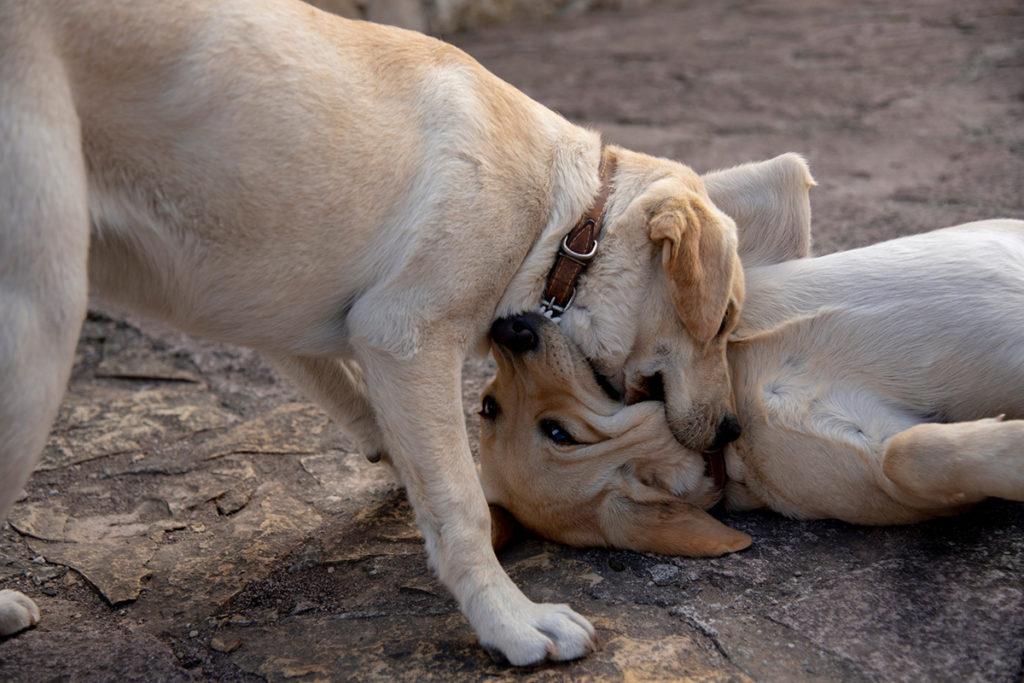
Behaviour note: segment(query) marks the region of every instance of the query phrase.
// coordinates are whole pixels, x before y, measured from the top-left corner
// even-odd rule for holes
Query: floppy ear
[[[609,545],[641,552],[655,552],[659,554],[710,557],[740,550],[749,546],[752,540],[749,535],[724,525],[700,508],[673,497],[666,495],[652,501],[639,501],[619,496],[610,499],[602,506],[600,524]]]
[[[695,193],[689,192],[684,195],[668,198],[655,208],[649,220],[649,234],[652,241],[662,244],[662,265],[676,310],[692,335],[699,340],[706,341],[712,339],[719,330],[732,288],[734,272],[733,253],[734,239],[729,225],[718,219],[703,199]]]
[[[766,161],[751,163],[703,175],[702,179],[713,203],[735,221],[738,232],[740,257],[745,267],[779,262],[808,256],[810,252],[811,232],[811,210],[809,200],[809,188],[816,184],[804,159],[795,153],[787,153]]]

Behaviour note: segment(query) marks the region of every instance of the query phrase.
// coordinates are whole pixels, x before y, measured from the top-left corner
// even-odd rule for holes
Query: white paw
[[[0,638],[12,635],[37,624],[40,619],[40,612],[37,606],[31,599],[19,592],[13,590],[5,589],[0,591]]]
[[[499,653],[513,665],[524,666],[539,663],[546,659],[557,660],[569,660],[582,657],[597,649],[596,633],[589,621],[563,604],[533,603],[523,597],[515,607],[500,615],[492,615],[483,628],[478,629],[478,636],[482,646],[494,655]]]

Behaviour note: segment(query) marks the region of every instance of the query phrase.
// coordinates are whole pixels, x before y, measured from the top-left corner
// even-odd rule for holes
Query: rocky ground
[[[771,514],[734,515],[728,522],[755,537],[751,549],[720,559],[684,559],[606,550],[577,550],[526,538],[502,557],[511,576],[534,599],[566,601],[594,621],[604,646],[580,662],[513,670],[489,660],[444,589],[427,573],[422,545],[403,495],[381,469],[346,451],[345,437],[252,352],[187,338],[160,326],[97,306],[85,325],[72,382],[42,463],[0,535],[0,586],[18,588],[36,598],[45,615],[39,627],[0,643],[0,679],[9,680],[616,680],[1022,680],[1024,662],[1024,506],[992,501],[961,517],[911,527],[866,529],[833,522],[796,522]],[[978,218],[1024,214],[1024,8],[1018,0],[909,0],[901,3],[830,0],[733,1],[716,3],[664,2],[628,12],[594,13],[551,24],[509,27],[456,36],[453,41],[539,101],[631,148],[679,159],[702,171],[795,150],[807,156],[819,184],[812,194],[816,251],[825,252]],[[478,360],[466,366],[466,411],[472,433],[478,393],[491,368]]]

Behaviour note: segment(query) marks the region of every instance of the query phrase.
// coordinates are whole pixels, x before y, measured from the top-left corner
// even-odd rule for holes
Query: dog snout
[[[537,348],[539,338],[535,323],[531,320],[529,315],[519,315],[499,319],[493,323],[490,333],[492,341],[502,347],[514,353],[521,353],[533,350]]]
[[[742,432],[741,426],[734,416],[727,414],[718,425],[713,443],[710,450],[717,450],[738,439]]]

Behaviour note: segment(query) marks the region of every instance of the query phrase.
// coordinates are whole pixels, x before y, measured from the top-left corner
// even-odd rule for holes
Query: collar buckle
[[[612,188],[609,178],[614,174],[616,160],[606,149],[602,154],[599,172],[601,186],[593,204],[570,231],[564,236],[552,267],[549,272],[539,307],[540,312],[557,322],[574,301],[576,292],[576,281],[596,254],[607,200]]]
[[[598,244],[598,240],[595,238],[591,247],[586,253],[580,253],[573,250],[569,245],[569,240],[570,236],[568,233],[563,239],[561,244],[560,253],[570,260],[582,266],[585,266],[592,260],[596,253]],[[596,227],[596,222],[593,218],[586,221],[588,225],[584,228],[592,228]]]

